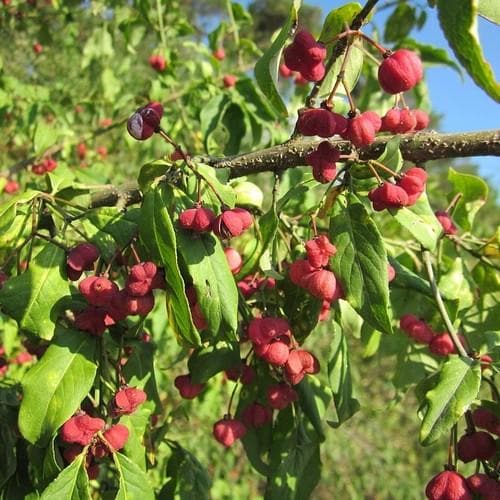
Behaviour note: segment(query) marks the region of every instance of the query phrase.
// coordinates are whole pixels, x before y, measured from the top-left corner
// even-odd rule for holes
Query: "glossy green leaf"
[[[330,426],[337,428],[350,418],[360,409],[360,405],[354,394],[352,382],[348,349],[346,338],[342,330],[335,324],[332,341],[330,348],[330,356],[327,368],[330,387],[332,391],[336,415],[335,421],[327,421]]]
[[[41,192],[34,190],[28,189],[21,193],[15,195],[11,197],[7,200],[0,204],[0,234],[8,230],[14,219],[16,215],[18,205],[25,204],[30,202]]]
[[[152,259],[164,267],[167,286],[166,300],[169,320],[179,340],[187,345],[196,346],[201,343],[199,334],[192,322],[188,301],[185,292],[184,282],[181,275],[177,259],[177,245],[176,236],[168,210],[169,205],[172,199],[172,192],[167,186],[158,185],[145,192],[141,211],[140,236],[142,241],[150,253]]]
[[[65,308],[63,299],[70,295],[69,285],[65,273],[66,255],[63,249],[46,241],[38,254],[32,259],[28,270],[21,274],[8,280],[0,291],[0,302],[3,312],[16,320],[20,328],[27,330],[35,335],[48,340],[52,338],[57,317]]]
[[[390,258],[389,261],[396,273],[396,276],[394,280],[390,285],[392,289],[397,288],[402,288],[406,290],[410,289],[432,298],[433,296],[432,291],[428,282],[400,263],[395,259]]]
[[[195,350],[190,356],[188,362],[189,372],[194,383],[205,383],[213,376],[220,372],[237,366],[240,361],[239,345],[230,344],[226,342],[218,342],[217,344]]]
[[[280,32],[271,45],[257,62],[255,66],[255,78],[260,88],[271,104],[276,109],[277,113],[284,116],[288,115],[287,108],[282,99],[277,89],[278,71],[281,55],[283,48],[287,42],[291,31],[298,21],[298,12],[302,3],[301,0],[292,0],[289,15]]]
[[[437,0],[438,17],[443,31],[449,43],[457,58],[475,82],[479,86],[496,101],[500,103],[500,85],[495,79],[495,75],[490,65],[485,59],[478,36],[477,22],[478,0]]]
[[[451,429],[451,428],[463,415],[477,396],[480,387],[481,373],[479,362],[456,356],[452,356],[444,364],[439,374],[439,378],[436,385],[426,393],[425,399],[424,416],[420,431],[420,441],[425,446],[432,444]]]
[[[168,481],[164,486],[158,496],[159,500],[172,500],[175,498],[181,498],[187,500],[210,500],[211,479],[207,471],[194,455],[174,442],[169,441],[169,445],[172,449],[172,454],[168,462],[166,473]]]
[[[500,26],[500,5],[497,0],[479,0],[478,10],[478,14],[488,20]]]
[[[387,271],[387,254],[380,233],[364,206],[355,195],[349,195],[347,207],[340,207],[341,203],[335,204],[336,210],[330,222],[330,239],[337,249],[337,253],[331,260],[332,267],[342,286],[346,299],[359,315],[377,329],[384,332],[392,332]]]
[[[80,404],[92,386],[95,376],[97,367],[94,359],[96,350],[96,338],[84,332],[59,327],[51,344],[43,356],[26,374],[22,380],[23,394],[19,415],[19,427],[22,434],[30,443],[45,446],[56,431],[78,408]],[[43,380],[43,390],[39,385]]]
[[[232,187],[228,184],[221,182],[217,177],[215,169],[206,165],[201,164],[197,164],[197,169],[204,177],[208,179],[213,188],[217,193],[227,207],[233,208],[235,204],[236,196]],[[216,206],[220,206],[220,201],[206,183],[202,183],[202,195],[206,201],[206,197]]]
[[[276,500],[283,499],[298,500],[309,498],[320,478],[321,472],[321,463],[319,455],[319,441],[310,439],[301,422],[295,424],[290,407],[285,410],[280,411],[273,427],[273,440],[271,448],[272,473],[267,479],[266,489],[264,495],[264,500]]]
[[[332,400],[332,395],[330,389],[326,386],[315,376],[309,375],[304,378],[296,387],[299,397],[299,403],[304,413],[310,421],[316,432],[320,441],[324,441],[326,438],[323,428],[323,420],[328,407]]]
[[[234,338],[237,328],[238,314],[238,292],[234,278],[230,270],[223,250],[220,241],[211,234],[195,235],[187,231],[179,230],[177,235],[179,244],[179,251],[196,288],[198,301],[208,325],[208,329],[214,336],[218,335],[221,329],[226,338]]]
[[[57,142],[58,138],[57,132],[55,130],[53,124],[50,124],[43,120],[39,120],[36,126],[33,139],[34,150],[37,155],[41,155],[44,151]]]
[[[487,199],[489,190],[486,182],[475,175],[458,172],[450,167],[448,173],[448,181],[452,184],[453,190],[448,196],[450,201],[458,192],[462,195],[453,212],[453,220],[466,231],[470,231],[472,227],[475,217],[478,211],[485,203]]]
[[[384,40],[387,42],[397,42],[406,37],[416,24],[416,11],[414,7],[404,2],[400,2],[392,12],[385,23],[384,36]]]
[[[423,192],[414,206],[408,207],[403,207],[396,210],[392,209],[388,210],[397,222],[411,233],[416,240],[425,248],[432,251],[436,249],[437,242],[441,233],[442,228],[436,218],[428,200],[426,193]]]
[[[450,300],[459,300],[459,309],[467,308],[473,304],[474,299],[468,282],[465,278],[462,259],[457,257],[453,261],[452,265],[445,273],[440,276],[438,285],[443,297]]]
[[[225,94],[218,94],[208,101],[202,109],[200,115],[200,128],[204,138],[204,144],[206,152],[210,154],[212,151],[212,146],[210,140],[215,131],[219,125],[226,110],[231,103],[230,98]]]
[[[399,171],[403,165],[403,158],[399,147],[400,145],[400,136],[396,135],[389,140],[386,145],[383,152],[376,160],[381,163],[395,172],[399,172]],[[384,175],[384,172],[380,172],[381,175]]]
[[[40,500],[90,500],[91,496],[90,494],[89,481],[85,468],[85,458],[83,454],[75,459],[70,465],[61,471],[54,481],[50,483],[48,487],[42,493]]]
[[[329,12],[325,19],[319,39],[328,46],[327,60],[335,46],[331,42],[337,35],[345,30],[362,8],[358,2],[351,2]],[[364,56],[361,49],[362,45],[362,40],[356,40],[353,45],[350,51],[349,58],[345,67],[344,79],[349,90],[352,90],[360,77],[363,64]],[[343,61],[343,57],[339,57],[324,77],[319,92],[320,96],[325,97],[329,94],[335,82]],[[338,89],[338,93],[344,93],[344,89],[341,84]]]
[[[119,490],[114,500],[154,500],[155,497],[153,489],[145,472],[137,465],[124,455],[117,452],[113,454],[113,458],[119,477]]]
[[[0,492],[4,485],[15,472],[17,467],[17,463],[15,449],[15,445],[17,440],[16,436],[9,426],[3,420],[0,414],[0,444],[1,442],[0,451]]]
[[[149,428],[150,424],[150,418],[154,407],[154,403],[150,401],[146,401],[133,413],[129,415],[125,415],[120,418],[120,423],[126,426],[129,430],[129,436],[127,441],[123,450],[124,454],[142,470],[146,472],[146,449],[144,443],[145,439],[145,435]]]

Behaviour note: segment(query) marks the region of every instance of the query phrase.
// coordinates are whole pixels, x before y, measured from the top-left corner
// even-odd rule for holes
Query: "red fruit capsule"
[[[154,101],[139,109],[127,120],[127,130],[131,136],[138,140],[145,140],[152,136],[159,128],[161,119],[163,115],[163,106],[158,102]]]
[[[295,36],[293,43],[285,48],[284,53],[284,61],[286,66],[291,70],[298,71],[305,80],[310,81],[319,81],[324,77],[325,69],[323,62],[325,60],[327,52],[323,44],[317,42],[311,34],[304,30],[300,30]]]
[[[494,456],[496,452],[496,446],[495,439],[488,433],[484,431],[480,431],[467,434],[461,437],[457,444],[457,455],[459,459],[466,463],[476,460],[488,460]]]
[[[157,266],[152,262],[142,262],[135,265],[131,268],[128,276],[125,287],[127,294],[134,296],[144,296],[151,292],[153,281],[157,273]]]
[[[443,211],[435,211],[435,215],[442,227],[444,234],[449,235],[453,235],[457,234],[458,230],[450,216],[447,212]]]
[[[241,438],[246,434],[247,430],[246,426],[240,421],[234,418],[227,417],[216,422],[213,427],[213,435],[216,440],[220,443],[226,447],[230,447],[235,441]]]
[[[226,56],[226,54],[224,48],[220,47],[221,48],[217,48],[213,53],[213,56],[218,60],[220,61],[224,59]]]
[[[265,406],[259,403],[254,402],[243,410],[242,419],[245,425],[249,427],[259,428],[271,422],[272,420],[272,410]]]
[[[240,271],[243,264],[242,258],[238,251],[230,247],[225,247],[224,251],[228,264],[232,274],[236,274]]]
[[[190,230],[194,232],[205,232],[210,231],[216,218],[214,212],[210,209],[199,206],[184,210],[179,216],[179,223],[182,228]]]
[[[307,255],[307,259],[312,267],[318,268],[328,265],[330,257],[336,254],[336,248],[329,240],[327,236],[323,235],[319,235],[313,239],[306,242],[305,246]]]
[[[280,337],[291,337],[290,326],[287,320],[283,318],[267,317],[265,318],[253,318],[248,325],[248,336],[252,343],[257,345],[268,344],[275,338]]]
[[[444,471],[432,478],[426,487],[425,494],[429,500],[473,500],[472,495],[463,476],[454,471]]]
[[[453,341],[451,337],[448,333],[444,333],[439,335],[434,336],[429,345],[429,350],[433,353],[440,356],[446,356],[455,353],[455,347]]]
[[[296,126],[297,130],[304,136],[317,136],[325,138],[331,137],[335,134],[336,128],[336,119],[334,115],[331,111],[324,109],[307,109],[300,114]]]
[[[134,413],[139,406],[146,401],[147,397],[146,393],[142,390],[134,387],[126,387],[119,390],[115,395],[112,401],[112,413],[113,417]]]
[[[223,78],[223,84],[225,88],[229,88],[234,87],[237,81],[237,77],[233,75],[225,75]]]
[[[359,147],[363,147],[371,144],[374,142],[376,133],[380,130],[381,122],[374,119],[374,112],[365,112],[348,120],[348,127],[345,134],[347,139],[351,141],[354,146]]]
[[[201,383],[197,384],[192,382],[190,374],[182,375],[175,378],[174,383],[175,387],[179,390],[181,397],[185,399],[193,399],[197,396],[202,392],[206,385],[207,384]]]
[[[298,399],[298,395],[296,391],[286,383],[281,383],[269,386],[267,393],[267,399],[270,407],[274,409],[281,410],[285,408]]]
[[[417,167],[412,167],[403,174],[400,180],[397,181],[397,185],[403,189],[404,189],[408,196],[407,206],[414,205],[420,196],[425,190],[427,175],[426,171],[424,169]]]
[[[129,436],[129,430],[125,425],[121,424],[115,424],[103,433],[103,436],[109,445],[112,452],[117,451],[123,448],[128,440]]]
[[[282,77],[287,78],[291,77],[293,74],[293,70],[292,70],[284,63],[282,63],[279,68],[279,72]]]
[[[384,60],[379,67],[378,74],[378,79],[381,86],[385,91],[391,94],[395,94],[409,90],[415,86],[423,78],[423,68],[422,63],[419,57],[415,52],[405,49],[399,49],[394,52],[389,54]]]
[[[414,109],[413,112],[416,120],[415,131],[419,131],[424,129],[428,127],[430,122],[430,118],[428,114],[424,111],[419,109]]]
[[[313,167],[313,176],[318,182],[323,183],[331,182],[335,178],[336,172],[336,161],[338,161],[340,157],[340,152],[331,144],[327,141],[324,141],[319,144],[317,148],[306,156],[306,162]]]
[[[369,192],[368,197],[372,203],[375,211],[380,211],[389,208],[400,208],[408,204],[408,195],[405,190],[401,187],[385,181],[381,186],[375,188]]]
[[[77,443],[83,446],[89,445],[96,433],[104,428],[105,422],[99,418],[94,418],[84,413],[70,418],[69,420],[65,422],[60,431],[60,436],[62,440],[68,443]]]

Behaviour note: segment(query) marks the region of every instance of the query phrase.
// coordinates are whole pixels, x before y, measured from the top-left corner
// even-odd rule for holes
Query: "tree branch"
[[[422,132],[415,134],[408,134],[401,136],[400,148],[404,159],[416,163],[446,158],[458,158],[478,156],[500,156],[500,130],[489,130],[491,131],[469,132],[446,134],[440,134],[433,132]],[[322,140],[315,138],[299,137],[279,145],[266,149],[224,158],[217,158],[201,156],[195,159],[216,168],[231,168],[231,178],[238,177],[266,171],[280,172],[293,167],[306,165],[306,155],[315,149]],[[387,142],[393,136],[384,136],[376,139],[373,144],[359,151],[359,158],[365,160],[378,158],[383,151]],[[330,141],[343,155],[352,152],[352,145],[349,141],[332,139]]]
[[[435,132],[423,132],[401,136],[400,148],[404,159],[417,163],[446,158],[458,158],[478,156],[500,156],[500,130],[492,131],[468,132],[449,134],[439,134]],[[306,155],[317,147],[321,140],[314,138],[300,137],[276,146],[262,150],[229,157],[217,158],[206,156],[193,156],[193,163],[201,162],[216,168],[231,168],[231,178],[239,177],[266,171],[280,172],[293,167],[304,166]],[[129,183],[120,187],[110,185],[92,194],[91,208],[106,206],[115,206],[124,207],[142,201],[142,194],[135,183]],[[370,146],[359,151],[359,158],[364,159],[376,159],[382,152],[391,136],[380,137]],[[345,154],[350,153],[353,145],[348,141],[333,139],[329,141]]]

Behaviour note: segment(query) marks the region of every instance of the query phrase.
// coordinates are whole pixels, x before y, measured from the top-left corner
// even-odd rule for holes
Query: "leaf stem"
[[[436,282],[432,265],[431,256],[429,250],[423,250],[422,255],[433,294],[439,311],[447,329],[452,339],[454,345],[458,353],[463,357],[469,357],[469,356],[461,342],[455,329],[450,319]]]

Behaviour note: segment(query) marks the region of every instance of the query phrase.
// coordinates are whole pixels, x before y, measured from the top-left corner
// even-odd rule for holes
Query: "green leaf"
[[[298,500],[309,498],[321,475],[321,463],[319,453],[319,441],[311,440],[300,421],[296,427],[290,407],[279,413],[273,428],[273,442],[271,448],[271,458],[274,466],[272,474],[267,479],[266,490],[264,496],[264,500],[274,500],[283,499]]]
[[[295,285],[290,280],[286,280],[279,284],[285,294],[284,311],[290,323],[293,327],[294,336],[299,342],[303,342],[315,328],[318,323],[320,313],[322,305],[322,301],[314,297],[302,288]]]
[[[2,420],[0,414],[0,444],[1,442],[0,451],[0,492],[8,480],[14,473],[17,467],[17,463],[15,449],[17,438],[16,436],[7,423]]]
[[[386,145],[383,152],[376,160],[381,163],[395,172],[399,172],[399,171],[403,165],[403,158],[399,147],[400,145],[400,136],[396,135],[389,140]]]
[[[336,428],[353,416],[360,408],[360,405],[353,392],[350,363],[346,338],[342,330],[335,324],[332,343],[330,347],[331,353],[327,368],[330,387],[332,391],[336,414],[336,421],[328,421],[329,426]]]
[[[425,398],[425,412],[420,431],[420,442],[425,446],[432,444],[451,429],[451,428],[463,415],[477,396],[480,386],[481,378],[480,363],[467,358],[453,356],[445,362],[440,372],[437,385],[427,392]]]
[[[330,42],[341,32],[345,31],[346,25],[350,25],[354,18],[360,11],[362,7],[358,2],[351,2],[329,12],[325,20],[319,40],[328,45],[327,60],[336,46]],[[362,50],[362,40],[357,40],[353,43],[345,69],[345,81],[349,90],[352,90],[356,84],[361,74],[364,56]],[[329,95],[334,84],[343,62],[343,57],[339,57],[324,77],[318,94],[323,97]],[[344,90],[341,85],[338,91],[343,94]]]
[[[39,120],[36,126],[33,139],[34,150],[37,155],[41,154],[51,146],[57,142],[59,136],[55,132],[53,124],[49,124],[43,120]]]
[[[475,82],[479,86],[496,101],[500,103],[500,84],[496,82],[494,73],[491,67],[485,59],[478,36],[477,24],[478,4],[477,0],[437,0],[438,15],[441,27],[449,43],[457,58]]]
[[[336,203],[336,212],[330,223],[330,239],[337,248],[337,253],[331,260],[331,265],[343,288],[346,299],[359,315],[377,329],[384,332],[392,333],[387,270],[387,254],[380,233],[364,206],[354,194],[347,197],[348,202],[347,207],[338,207],[343,203]]]
[[[406,290],[410,289],[432,298],[433,296],[432,291],[428,282],[400,263],[395,259],[390,258],[389,260],[396,273],[396,276],[394,280],[391,284],[391,288],[402,288]]]
[[[459,300],[459,309],[467,308],[473,304],[474,299],[468,282],[464,276],[463,263],[461,258],[457,257],[454,260],[451,266],[446,273],[441,274],[438,285],[443,297],[449,300]]]
[[[384,39],[387,42],[396,42],[406,37],[416,24],[416,13],[415,8],[404,2],[400,2],[385,22]]]
[[[18,205],[25,204],[30,202],[41,192],[34,190],[29,189],[11,197],[0,205],[0,234],[8,230],[12,223],[16,215]]]
[[[231,103],[230,98],[225,94],[218,94],[209,100],[202,109],[200,113],[200,130],[204,138],[204,145],[206,152],[210,154],[212,148],[209,141],[212,135],[218,127],[226,109]]]
[[[301,0],[293,0],[288,18],[277,37],[274,40],[271,46],[262,56],[257,62],[255,66],[255,74],[256,80],[260,88],[272,105],[280,115],[287,116],[288,114],[287,108],[277,90],[278,72],[281,54],[283,48],[287,41],[292,28],[298,23],[298,12],[302,3]]]
[[[449,202],[456,194],[461,193],[462,195],[453,212],[453,218],[455,222],[467,231],[471,230],[475,217],[479,209],[483,206],[487,199],[489,190],[486,182],[477,176],[458,172],[450,167],[448,173],[448,179],[453,186],[453,192],[448,194]]]
[[[205,383],[216,374],[220,372],[237,366],[240,361],[239,344],[235,345],[224,342],[218,342],[218,344],[195,350],[190,356],[188,362],[188,367],[193,383]]]
[[[403,207],[396,210],[392,209],[388,210],[397,222],[411,233],[420,244],[425,248],[431,251],[435,251],[442,228],[435,216],[429,203],[426,193],[423,192],[414,206],[409,207]]]
[[[114,500],[154,500],[155,497],[153,489],[145,472],[137,465],[124,455],[117,452],[113,454],[113,460],[116,466],[119,476],[119,490]]]
[[[194,455],[174,442],[170,441],[168,443],[173,452],[168,462],[166,474],[168,481],[164,486],[158,496],[159,500],[168,500],[176,498],[188,500],[209,500],[210,496],[211,480],[207,471]]]
[[[85,468],[85,456],[81,454],[67,467],[61,471],[54,481],[50,483],[48,487],[42,493],[40,500],[90,500],[89,480]]]
[[[479,0],[478,10],[478,14],[488,20],[496,24],[500,25],[500,5],[497,0]]]
[[[303,411],[313,426],[318,436],[318,440],[323,441],[326,439],[324,432],[322,423],[327,409],[332,399],[331,391],[315,376],[306,376],[296,387],[299,397],[299,403]]]
[[[228,184],[224,184],[217,178],[215,169],[203,164],[197,164],[196,167],[201,174],[210,181],[210,183],[224,204],[231,208],[235,207],[236,196],[232,187]],[[220,206],[220,201],[206,183],[203,183],[202,188],[202,193],[203,197],[207,198],[216,206]]]
[[[188,301],[185,292],[184,283],[177,260],[177,247],[176,236],[167,207],[172,199],[172,192],[166,185],[158,185],[145,192],[141,211],[140,234],[141,239],[150,254],[152,259],[160,263],[165,270],[165,277],[168,288],[166,296],[168,315],[169,320],[179,340],[191,346],[197,346],[201,344],[200,336],[192,322]]]
[[[222,329],[226,338],[234,338],[237,329],[238,315],[238,292],[233,275],[230,270],[223,250],[220,241],[211,234],[196,235],[180,229],[178,233],[179,251],[192,279],[197,292],[197,297],[211,333],[216,337]]]
[[[62,299],[70,295],[70,288],[65,273],[66,256],[64,250],[53,244],[46,241],[40,251],[30,263],[29,269],[20,275],[9,279],[0,291],[0,302],[3,312],[16,320],[20,328],[27,330],[44,339],[49,340],[53,337],[56,318],[65,308]]]
[[[22,434],[30,443],[45,446],[58,428],[74,414],[92,386],[96,372],[95,356],[96,348],[96,338],[79,331],[58,327],[55,338],[43,356],[26,374],[22,380],[23,396],[19,413],[19,427]]]

